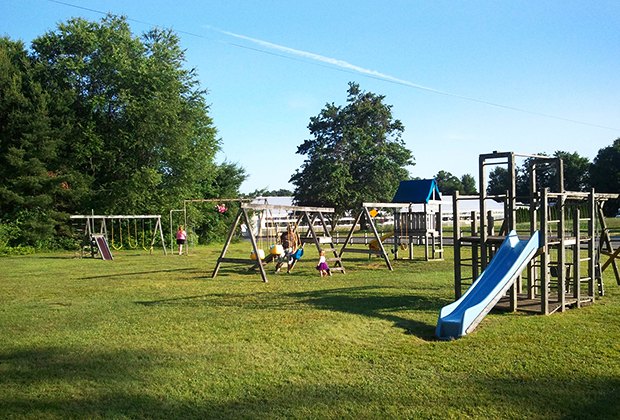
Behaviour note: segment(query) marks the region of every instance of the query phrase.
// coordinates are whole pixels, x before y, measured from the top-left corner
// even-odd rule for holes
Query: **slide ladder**
[[[441,309],[436,329],[436,336],[441,339],[450,339],[460,337],[472,332],[476,327],[507,291],[529,262],[534,258],[540,245],[539,232],[535,232],[529,240],[519,240],[516,231],[512,230],[508,235],[487,267],[460,299],[446,306]]]

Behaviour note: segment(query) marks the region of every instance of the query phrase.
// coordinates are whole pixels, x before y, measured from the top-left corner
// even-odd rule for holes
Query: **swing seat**
[[[275,244],[270,247],[270,254],[273,255],[277,256],[282,255],[285,253],[283,246],[279,244]]]
[[[259,259],[261,259],[261,260],[265,258],[265,253],[263,249],[259,249],[258,252]],[[256,254],[253,250],[250,254],[250,259],[255,261],[256,260],[257,260]]]

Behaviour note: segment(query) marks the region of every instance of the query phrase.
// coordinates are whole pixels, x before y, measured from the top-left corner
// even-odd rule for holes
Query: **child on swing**
[[[283,264],[286,262],[287,266],[287,273],[290,273],[296,261],[300,258],[303,253],[303,249],[299,248],[301,242],[299,236],[293,227],[289,225],[286,232],[283,232],[280,238],[280,242],[284,250],[284,255],[280,257],[278,262],[276,265],[276,272],[279,272]]]
[[[320,252],[320,256],[318,265],[316,267],[319,272],[321,277],[327,276],[327,275],[331,276],[331,272],[327,264],[325,255],[325,251],[321,250]]]

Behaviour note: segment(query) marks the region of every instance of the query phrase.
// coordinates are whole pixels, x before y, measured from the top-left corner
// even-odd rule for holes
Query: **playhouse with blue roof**
[[[409,250],[409,258],[413,260],[413,245],[423,245],[425,252],[425,260],[438,259],[443,259],[442,205],[440,190],[435,179],[402,180],[393,198],[391,203],[407,205],[395,211],[394,216],[394,250],[395,258],[398,258],[399,250]]]
[[[354,252],[374,254],[383,258],[388,268],[393,269],[389,258],[390,250],[395,259],[404,258],[414,260],[414,246],[422,245],[424,249],[424,257],[426,261],[443,259],[442,207],[441,194],[435,179],[422,179],[401,181],[392,201],[388,203],[363,203],[362,207],[355,218],[348,235],[345,240],[339,256],[346,252]],[[360,243],[354,234],[358,225],[360,229],[365,219],[372,234],[369,241],[365,239]],[[356,244],[365,246],[365,249],[355,248]]]

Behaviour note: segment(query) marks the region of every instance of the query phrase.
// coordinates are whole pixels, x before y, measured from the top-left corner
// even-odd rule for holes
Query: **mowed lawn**
[[[472,335],[450,342],[435,341],[434,331],[440,307],[453,301],[453,271],[451,248],[443,262],[395,261],[393,273],[385,268],[381,259],[357,257],[344,262],[348,273],[321,279],[314,267],[319,258],[310,247],[292,274],[276,274],[268,266],[269,284],[262,283],[259,275],[242,265],[225,264],[216,279],[210,277],[221,246],[193,248],[190,257],[130,250],[115,252],[115,261],[75,258],[73,252],[0,258],[0,418],[441,418],[620,418],[620,288],[606,271],[606,295],[594,305],[548,316],[501,313],[490,313]],[[229,256],[248,256],[249,244],[234,244]]]

